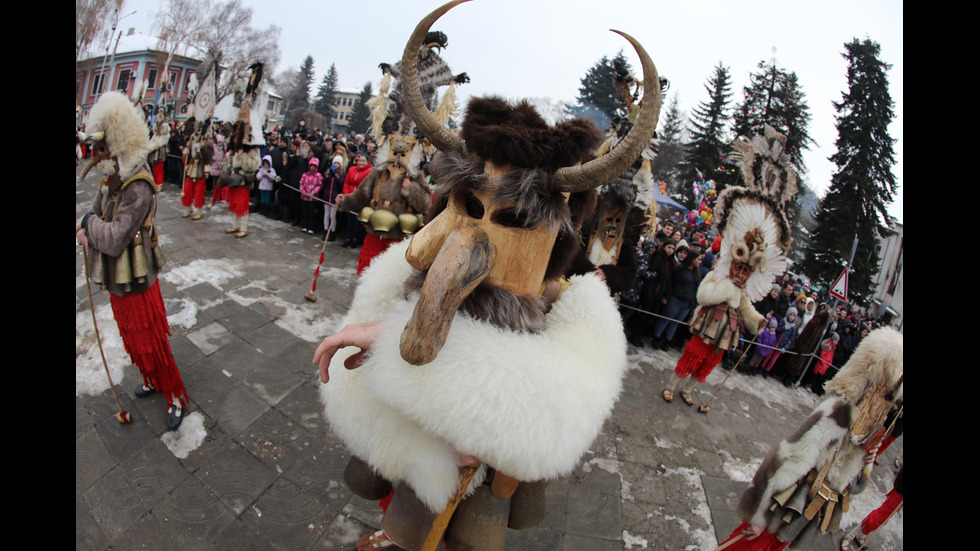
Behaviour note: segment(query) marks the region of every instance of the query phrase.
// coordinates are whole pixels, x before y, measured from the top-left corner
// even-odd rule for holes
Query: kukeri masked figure
[[[344,210],[357,214],[359,220],[364,226],[366,234],[359,255],[357,274],[362,274],[374,258],[402,239],[415,233],[421,226],[430,204],[432,191],[420,169],[422,164],[430,159],[434,148],[423,138],[405,105],[401,61],[392,66],[382,63],[381,68],[385,75],[380,86],[380,93],[372,101],[373,134],[381,139],[373,171],[352,193],[337,197]],[[439,86],[450,86],[435,116],[438,122],[445,123],[455,108],[454,87],[469,80],[465,73],[453,76],[448,65],[438,54],[438,50],[447,46],[448,41],[444,33],[428,32],[418,53],[418,81],[424,104],[428,107],[435,102]],[[389,93],[393,77],[397,81]]]
[[[149,166],[151,167],[155,183],[159,186],[164,185],[164,170],[171,133],[170,128],[170,110],[166,108],[152,105],[145,108],[149,115],[155,110],[156,111],[149,146],[149,151],[147,159]]]
[[[229,211],[234,215],[233,223],[223,231],[227,234],[234,234],[236,238],[242,238],[248,235],[248,218],[250,206],[250,191],[255,185],[257,172],[261,166],[261,148],[265,143],[262,129],[263,113],[258,109],[252,109],[259,97],[263,68],[261,62],[252,65],[252,72],[245,90],[242,106],[228,138],[228,151],[224,168],[213,193],[217,195],[219,188],[227,187],[228,191],[227,199]]]
[[[737,345],[743,330],[754,336],[765,326],[766,319],[753,308],[752,303],[761,300],[769,290],[774,276],[786,270],[785,257],[792,243],[789,226],[783,211],[784,202],[794,195],[796,188],[796,173],[790,165],[790,156],[785,150],[785,137],[766,124],[764,135],[733,142],[734,156],[740,166],[745,186],[730,186],[721,193],[715,203],[714,216],[722,240],[718,258],[698,287],[695,306],[690,321],[691,337],[663,394],[665,401],[672,401],[674,389],[681,379],[691,378],[681,389],[681,396],[687,405],[694,405],[690,392],[697,382],[703,382],[721,359],[724,353]]]
[[[577,248],[585,196],[630,165],[651,137],[659,112],[659,94],[650,95],[630,136],[610,154],[583,164],[602,136],[592,124],[581,119],[550,126],[525,102],[514,105],[496,97],[472,100],[459,137],[442,128],[422,101],[416,80],[417,53],[430,25],[458,1],[436,10],[419,24],[406,47],[402,62],[405,100],[420,130],[440,151],[431,165],[438,195],[428,223],[409,240],[398,243],[376,258],[359,283],[342,331],[322,341],[313,362],[320,364],[322,400],[330,427],[355,456],[344,476],[357,495],[383,501],[382,531],[362,538],[359,548],[389,540],[406,549],[420,549],[434,527],[437,540],[442,535],[437,520],[453,513],[450,500],[465,492],[445,535],[449,548],[501,548],[508,528],[529,528],[543,519],[543,489],[548,480],[570,473],[596,436],[617,398],[626,364],[625,343],[616,306],[601,279],[594,274],[560,279]],[[656,69],[640,46],[628,36],[643,60],[644,76],[656,83]],[[511,517],[515,502],[534,504]]]
[[[92,280],[108,291],[114,316],[126,350],[143,377],[143,384],[134,392],[138,398],[161,392],[168,402],[167,427],[172,430],[179,427],[186,407],[187,395],[169,344],[169,327],[157,277],[163,262],[154,221],[157,187],[146,163],[149,140],[146,126],[140,114],[124,94],[109,91],[101,97],[91,111],[85,139],[94,144],[92,160],[78,177],[80,182],[94,165],[104,174],[90,210],[76,223],[76,237],[88,252],[88,272]]]
[[[880,328],[868,334],[836,376],[824,385],[827,397],[792,435],[783,440],[766,456],[740,500],[736,512],[743,522],[722,546],[727,550],[780,550],[792,545],[792,549],[809,550],[817,539],[838,529],[842,513],[848,511],[850,496],[865,489],[889,409],[903,394],[903,335],[890,328]]]
[[[181,195],[181,204],[185,207],[185,211],[182,215],[183,218],[191,217],[192,221],[202,219],[206,193],[206,183],[211,171],[211,165],[214,158],[214,145],[211,136],[210,121],[204,121],[198,122],[192,117],[185,122],[184,129],[188,137],[184,150],[185,154],[185,169],[184,180]]]

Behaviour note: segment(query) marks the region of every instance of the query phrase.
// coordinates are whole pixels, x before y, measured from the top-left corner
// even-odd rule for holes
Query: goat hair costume
[[[870,332],[837,375],[825,384],[827,396],[794,433],[781,441],[765,458],[739,501],[736,512],[744,522],[729,539],[735,543],[726,549],[739,550],[762,549],[761,542],[769,542],[767,549],[782,548],[792,542],[794,549],[807,550],[820,533],[832,532],[838,528],[842,513],[847,511],[850,496],[864,489],[867,482],[864,457],[883,427],[888,412],[903,393],[903,334],[887,327]],[[755,540],[734,541],[741,529],[750,524],[766,527],[765,533]]]

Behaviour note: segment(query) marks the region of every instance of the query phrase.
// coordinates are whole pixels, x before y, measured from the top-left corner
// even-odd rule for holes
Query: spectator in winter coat
[[[778,337],[773,350],[762,364],[762,373],[764,377],[768,377],[771,373],[772,368],[776,361],[793,343],[796,339],[797,335],[797,328],[795,322],[797,312],[795,307],[789,307],[786,312],[786,316],[779,321],[776,330]]]
[[[316,201],[319,197],[323,181],[323,176],[318,172],[319,164],[318,159],[314,156],[309,159],[307,171],[301,177],[299,185],[301,205],[301,231],[310,234],[314,234],[314,216]]]
[[[320,198],[325,202],[324,207],[323,227],[327,233],[326,241],[335,241],[335,233],[338,210],[336,204],[336,198],[342,190],[344,177],[343,168],[343,158],[339,155],[334,155],[330,164],[324,172],[323,186],[321,190]]]
[[[750,358],[744,371],[748,374],[753,375],[759,372],[762,364],[765,360],[772,352],[777,343],[778,337],[776,330],[778,324],[778,320],[774,318],[769,318],[767,328],[756,337],[751,358]]]
[[[664,305],[660,313],[661,317],[655,323],[653,331],[654,347],[665,351],[669,343],[673,338],[679,323],[687,322],[687,317],[696,301],[697,288],[701,281],[700,272],[700,255],[693,251],[689,251],[681,262],[673,267],[669,281],[667,294],[663,300]]]

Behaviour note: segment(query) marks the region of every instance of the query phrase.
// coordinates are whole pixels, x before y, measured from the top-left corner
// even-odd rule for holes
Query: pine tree
[[[332,63],[327,73],[322,79],[315,98],[313,107],[315,111],[325,117],[328,125],[332,122],[336,112],[335,105],[339,77],[334,63]]]
[[[808,150],[810,145],[815,143],[808,133],[808,128],[811,117],[805,97],[795,72],[788,72],[777,67],[774,58],[767,64],[764,60],[757,65],[761,72],[750,74],[750,86],[744,88],[744,97],[735,114],[733,129],[736,136],[750,138],[764,132],[764,124],[768,124],[787,137],[787,147],[792,157],[793,164],[801,174],[807,173],[803,157],[803,150]]]
[[[369,80],[365,85],[352,107],[348,129],[357,133],[366,133],[369,129],[371,118],[370,109],[367,104],[373,95],[372,85]]]
[[[616,92],[612,77],[618,66],[630,72],[631,68],[622,50],[611,60],[605,55],[588,70],[586,76],[580,79],[581,84],[575,104],[567,106],[566,113],[570,118],[582,117],[591,119],[601,129],[607,129],[614,118],[626,116],[626,110],[616,99]]]
[[[288,105],[290,109],[310,108],[310,88],[312,84],[314,76],[314,60],[309,54],[304,60],[299,70],[293,87],[288,96]]]
[[[690,139],[685,146],[687,157],[681,168],[681,186],[677,193],[683,198],[683,203],[689,204],[696,209],[693,184],[700,181],[699,172],[705,181],[714,180],[716,191],[720,193],[724,187],[737,182],[737,171],[724,161],[730,150],[727,126],[730,119],[731,77],[728,68],[720,63],[714,69],[713,75],[705,85],[710,99],[701,102],[694,108],[691,119]]]
[[[887,72],[892,66],[880,60],[880,45],[868,39],[861,41],[855,39],[845,45],[843,56],[847,61],[848,89],[841,102],[835,102],[838,137],[836,144],[837,152],[829,158],[838,168],[831,178],[831,184],[817,215],[817,225],[802,267],[803,272],[829,287],[843,271],[855,239],[857,246],[848,280],[848,300],[866,306],[873,292],[873,279],[879,268],[878,237],[885,235],[890,218],[886,210],[898,186],[891,169],[895,162],[893,146],[896,140],[891,138],[887,129],[894,116],[894,104],[889,94]]]
[[[680,111],[679,106],[678,96],[674,94],[668,102],[657,133],[658,141],[658,155],[651,163],[651,169],[654,180],[666,182],[668,193],[672,193],[677,187],[680,180],[681,164],[686,157],[683,144],[686,116]]]

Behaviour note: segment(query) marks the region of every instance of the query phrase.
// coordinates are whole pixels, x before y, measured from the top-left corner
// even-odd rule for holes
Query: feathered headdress
[[[733,262],[742,262],[754,268],[745,285],[745,291],[752,302],[758,301],[770,290],[773,277],[786,269],[786,254],[792,245],[791,231],[783,209],[785,202],[796,193],[797,174],[791,165],[791,157],[785,150],[786,137],[767,124],[763,135],[747,140],[737,140],[732,144],[734,158],[740,166],[745,186],[729,186],[719,195],[714,208],[714,221],[723,241],[720,255],[713,269],[728,274]]]

